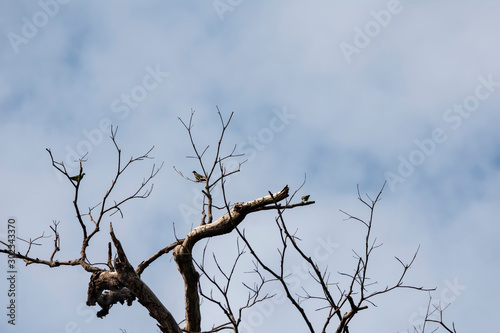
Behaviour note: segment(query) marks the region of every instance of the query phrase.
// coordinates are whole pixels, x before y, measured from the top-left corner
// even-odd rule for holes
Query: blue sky
[[[235,112],[224,146],[228,152],[235,143],[249,160],[227,186],[233,202],[252,200],[288,185],[295,191],[307,173],[304,189],[317,204],[288,212],[288,221],[298,228],[305,247],[313,251],[329,237],[337,245],[326,263],[334,273],[354,266],[351,249],[362,244],[362,228],[344,220],[339,208],[360,216],[367,213],[356,199],[356,184],[365,192],[375,195],[385,180],[389,180],[376,214],[375,234],[383,244],[374,260],[373,274],[381,285],[390,284],[398,267],[393,256],[409,259],[420,243],[420,252],[408,282],[438,288],[434,299],[452,303],[444,316],[455,321],[459,331],[495,332],[500,323],[493,311],[500,293],[494,285],[500,269],[497,263],[500,205],[500,113],[500,48],[497,41],[499,3],[495,1],[312,1],[210,1],[194,4],[184,1],[93,1],[43,0],[0,3],[1,54],[0,67],[0,220],[0,237],[5,238],[9,216],[17,218],[19,237],[28,238],[49,232],[52,219],[60,221],[62,249],[57,259],[76,259],[80,237],[72,209],[72,186],[53,171],[46,147],[75,174],[74,161],[81,153],[88,152],[81,198],[84,209],[98,203],[112,178],[117,159],[106,126],[118,125],[118,140],[125,158],[142,153],[154,145],[154,160],[135,165],[117,190],[117,198],[136,186],[150,170],[152,163],[165,164],[155,181],[154,193],[146,200],[132,202],[124,207],[124,220],[115,215],[109,219],[135,265],[175,239],[172,222],[181,238],[200,217],[185,212],[195,210],[200,187],[179,177],[172,166],[186,173],[198,168],[194,160],[184,158],[192,153],[186,132],[177,118],[187,119],[192,109],[196,110],[194,133],[200,145],[215,145],[220,128],[216,105],[225,117]],[[18,263],[18,322],[15,328],[1,320],[0,331],[77,331],[138,332],[155,330],[154,323],[141,306],[115,306],[103,321],[92,316],[93,309],[83,307],[89,275],[79,268],[24,267]],[[377,301],[378,306],[360,314],[351,331],[406,332],[427,302],[427,294],[400,290]],[[179,321],[182,317],[182,282],[173,262],[164,257],[143,277]],[[288,306],[272,302],[271,308],[258,308],[249,313],[250,332],[271,332],[279,328],[291,331],[305,331],[298,317]],[[254,214],[243,225],[272,261],[276,246],[271,214]],[[210,241],[223,259],[230,260],[235,236]],[[95,243],[95,261],[101,260],[110,237],[105,229]],[[39,258],[50,257],[52,241],[46,238],[44,245],[33,250]],[[218,318],[212,308],[205,308],[205,330]],[[8,303],[6,279],[0,279],[2,305]],[[1,267],[6,267],[6,258],[0,258]]]

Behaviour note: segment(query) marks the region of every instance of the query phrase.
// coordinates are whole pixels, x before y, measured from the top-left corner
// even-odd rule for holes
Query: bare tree
[[[429,295],[429,299],[425,315],[423,319],[423,323],[417,327],[413,327],[413,333],[424,333],[429,331],[428,328],[429,328],[428,324],[433,326],[434,329],[430,332],[435,332],[442,328],[446,332],[453,333],[457,333],[454,322],[452,322],[451,327],[443,321],[443,314],[446,309],[451,304],[449,304],[443,308],[440,303],[436,304],[432,304],[432,297],[433,296]]]
[[[163,166],[152,165],[151,171],[134,192],[111,202],[110,196],[119,180],[131,164],[150,159],[153,147],[139,157],[131,157],[125,164],[117,140],[117,130],[112,128],[110,138],[117,152],[117,169],[111,184],[98,204],[84,212],[79,201],[79,189],[85,175],[84,171],[85,155],[79,161],[79,174],[71,177],[63,162],[57,162],[50,149],[47,148],[53,167],[67,178],[74,188],[73,206],[82,237],[79,257],[66,260],[55,260],[56,255],[61,249],[58,222],[54,221],[51,227],[54,239],[54,249],[49,259],[41,259],[31,254],[32,247],[42,238],[46,238],[45,234],[25,241],[28,245],[25,253],[13,252],[7,243],[0,251],[23,260],[27,265],[40,264],[52,267],[65,266],[80,266],[91,274],[87,295],[87,306],[101,306],[97,316],[104,317],[109,313],[111,307],[118,303],[131,305],[135,299],[148,310],[162,332],[202,332],[200,306],[203,300],[216,306],[227,319],[203,332],[216,332],[224,330],[240,332],[244,312],[259,303],[268,301],[275,296],[264,291],[267,284],[276,283],[283,289],[290,304],[300,315],[308,332],[349,332],[349,325],[356,314],[372,305],[375,298],[398,289],[433,290],[404,283],[404,279],[418,252],[418,248],[408,262],[396,258],[401,266],[401,272],[392,283],[381,288],[369,279],[370,255],[380,245],[372,235],[375,207],[382,195],[383,187],[374,199],[362,197],[358,187],[358,200],[369,209],[369,219],[363,219],[344,212],[348,219],[361,223],[365,228],[365,238],[364,247],[360,253],[354,251],[356,261],[354,271],[339,273],[351,281],[345,286],[330,282],[331,273],[327,267],[320,267],[301,247],[296,232],[291,231],[285,220],[285,212],[314,204],[307,195],[295,200],[301,186],[291,194],[288,185],[275,192],[268,191],[265,195],[247,202],[230,202],[226,192],[226,184],[229,177],[239,172],[243,163],[241,154],[236,154],[236,145],[227,153],[223,153],[223,138],[234,114],[225,119],[218,111],[221,128],[219,137],[211,157],[208,145],[201,149],[195,142],[193,136],[193,124],[194,110],[187,121],[180,120],[187,132],[195,155],[187,157],[194,159],[199,166],[200,173],[194,172],[194,178],[185,175],[174,167],[177,173],[188,181],[202,184],[203,203],[200,209],[200,225],[193,228],[183,237],[153,254],[135,267],[128,261],[126,252],[110,223],[109,227],[110,241],[102,263],[92,263],[86,255],[91,239],[101,230],[105,217],[118,213],[123,217],[122,207],[128,200],[148,198],[153,188],[152,181]],[[184,298],[185,318],[177,320],[141,278],[142,273],[159,258],[170,252],[184,281],[185,293]],[[267,263],[241,225],[248,214],[271,210],[276,213],[275,224],[280,237],[279,259],[278,268],[273,268],[274,263]],[[293,292],[287,279],[285,264],[292,252],[308,265],[310,275],[321,292],[317,295],[304,288],[301,295]],[[212,259],[220,278],[216,278],[207,265],[208,240],[221,241],[221,236],[233,232],[239,236],[234,260],[229,270],[223,268],[216,253],[212,253]],[[241,258],[249,253],[253,263],[250,273],[257,277],[253,284],[242,283],[249,294],[236,305],[230,296],[232,286],[242,282],[234,280]],[[308,309],[304,307],[305,301],[312,302],[325,313],[323,322],[313,322]],[[201,258],[193,258],[193,249],[200,241],[206,241]],[[441,320],[439,324],[450,332],[456,332],[447,328]],[[435,321],[427,315],[426,322]],[[216,191],[222,195],[215,196]]]

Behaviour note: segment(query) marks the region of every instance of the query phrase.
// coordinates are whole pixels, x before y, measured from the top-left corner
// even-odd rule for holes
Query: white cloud
[[[313,249],[315,234],[333,233],[342,244],[339,253],[348,253],[357,236],[343,236],[356,229],[343,223],[338,209],[361,211],[355,204],[355,187],[358,182],[362,190],[373,194],[380,188],[386,171],[397,172],[400,155],[406,158],[437,128],[444,128],[448,136],[393,192],[387,187],[380,209],[379,232],[385,254],[407,256],[418,244],[422,245],[414,280],[444,287],[444,279],[464,278],[468,288],[451,307],[449,320],[456,320],[459,330],[491,331],[498,326],[492,318],[479,323],[468,321],[471,301],[495,307],[473,298],[486,292],[482,272],[496,277],[499,268],[490,262],[498,249],[493,240],[499,183],[498,90],[455,129],[442,119],[447,109],[475,92],[479,77],[491,75],[500,82],[498,60],[500,50],[496,42],[498,3],[485,0],[473,3],[414,1],[400,0],[402,9],[348,64],[338,44],[353,41],[356,27],[363,29],[391,1],[335,2],[243,2],[220,18],[212,4],[111,2],[68,2],[15,53],[7,36],[10,31],[21,35],[25,17],[30,20],[42,8],[38,3],[24,1],[0,5],[2,38],[0,89],[0,152],[3,158],[0,170],[2,222],[9,215],[19,216],[26,237],[39,235],[56,218],[67,227],[74,222],[69,184],[58,181],[44,148],[51,148],[57,159],[72,163],[67,149],[90,148],[83,198],[87,206],[98,202],[115,166],[115,152],[100,124],[106,118],[119,127],[118,139],[126,160],[155,144],[154,163],[166,162],[149,200],[129,203],[125,220],[112,218],[124,240],[138,261],[173,239],[171,222],[175,222],[179,237],[189,228],[179,208],[181,204],[193,205],[193,197],[198,188],[180,178],[171,166],[188,173],[200,166],[184,156],[192,154],[187,134],[176,117],[188,118],[191,108],[195,109],[195,135],[201,145],[216,138],[220,127],[215,105],[227,116],[236,111],[227,135],[228,148],[237,143],[252,157],[228,185],[235,201],[250,200],[288,184],[296,189],[307,172],[305,191],[317,200],[317,205],[289,215],[290,222],[298,225]],[[64,300],[68,309],[55,320],[22,295],[20,322],[23,331],[33,330],[23,313],[38,313],[37,323],[47,331],[64,331],[64,324],[75,321],[82,330],[118,330],[117,322],[130,333],[154,325],[137,303],[132,308],[114,307],[109,319],[88,321],[76,308],[86,298],[85,292],[73,292],[66,300],[60,274],[72,274],[87,281],[86,273],[30,267],[24,268],[20,287],[28,291],[42,279],[49,295],[53,292],[55,306]],[[408,317],[427,300],[417,297],[397,314],[399,321],[383,299],[379,311],[373,310],[365,317],[370,329],[386,321],[380,332],[408,329]],[[111,104],[143,86],[148,69],[157,67],[170,74],[133,107],[126,113],[114,112]],[[182,315],[182,295],[170,299],[163,277],[163,260],[147,278],[180,319]],[[295,116],[281,131],[270,122],[283,107]],[[149,170],[149,164],[132,170],[118,196]],[[173,285],[182,285],[174,265],[168,263]],[[75,247],[79,238],[78,229],[64,238]],[[258,331],[271,330],[276,317],[270,316]],[[396,294],[391,302],[406,302],[408,295]],[[255,216],[244,226],[249,230],[259,217]],[[142,246],[139,237],[146,237],[149,246]],[[107,242],[107,231],[103,230],[101,240]],[[0,330],[8,325],[2,320]]]

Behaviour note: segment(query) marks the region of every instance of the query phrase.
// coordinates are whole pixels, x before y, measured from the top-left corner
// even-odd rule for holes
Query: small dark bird
[[[70,177],[70,180],[78,182],[84,177],[85,173],[82,173],[81,177],[80,175],[75,175],[77,176]]]
[[[310,195],[304,195],[306,196],[302,196],[302,198],[301,198],[303,202],[307,202],[309,199]]]
[[[197,182],[202,182],[206,181],[206,178],[202,176],[195,171],[193,171],[194,176]]]

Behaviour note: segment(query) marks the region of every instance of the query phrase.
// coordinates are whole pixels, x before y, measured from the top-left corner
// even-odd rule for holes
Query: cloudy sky
[[[178,117],[187,120],[195,109],[193,134],[200,146],[211,145],[206,155],[211,157],[220,129],[217,106],[226,120],[234,112],[226,137],[225,153],[234,146],[249,159],[227,185],[231,202],[253,200],[288,184],[294,192],[308,175],[300,194],[310,194],[317,204],[291,210],[285,216],[311,254],[328,242],[328,256],[316,259],[332,271],[331,282],[346,283],[336,272],[350,272],[355,264],[351,249],[362,250],[363,226],[344,219],[340,209],[365,218],[369,212],[357,200],[356,186],[373,197],[388,181],[375,215],[374,233],[383,245],[373,258],[372,275],[382,288],[396,281],[399,268],[394,256],[408,261],[420,244],[420,250],[407,282],[437,288],[433,302],[449,305],[444,319],[455,322],[458,332],[497,332],[500,323],[496,311],[498,304],[500,190],[500,49],[498,41],[500,3],[493,1],[362,0],[358,1],[264,1],[220,0],[195,3],[184,1],[97,1],[40,0],[0,2],[1,55],[0,66],[0,237],[5,241],[9,216],[15,218],[17,235],[24,239],[50,234],[51,220],[60,221],[62,251],[55,258],[62,260],[77,258],[81,236],[72,206],[73,186],[54,171],[46,147],[73,173],[79,172],[74,161],[88,152],[80,201],[84,211],[100,202],[115,173],[117,155],[109,138],[109,123],[119,127],[117,138],[125,160],[144,153],[154,144],[153,159],[138,163],[125,174],[112,200],[118,200],[132,191],[150,171],[153,163],[165,165],[154,180],[154,191],[148,199],[129,202],[123,208],[124,217],[108,217],[134,265],[176,239],[172,225],[180,238],[199,222],[199,185],[180,178],[173,167],[186,174],[200,168],[196,161],[185,157],[193,153],[187,134]],[[0,331],[83,332],[155,332],[155,323],[140,305],[114,307],[105,319],[96,319],[93,308],[84,306],[89,275],[80,268],[25,267],[18,260],[16,326],[7,324],[7,257],[2,257]],[[379,298],[352,323],[352,332],[407,332],[420,322],[429,294],[403,290]],[[183,318],[182,282],[174,263],[166,255],[142,276],[179,321]],[[268,306],[252,309],[245,314],[246,332],[307,331],[296,312],[287,305],[273,300]],[[277,259],[273,214],[252,215],[242,224],[269,262]],[[209,242],[222,261],[234,259],[236,238],[232,234]],[[109,231],[105,227],[94,241],[93,261],[105,261]],[[30,252],[39,258],[49,258],[54,242],[48,238]],[[203,306],[204,330],[221,318],[213,308]],[[236,282],[236,303],[246,296]],[[311,314],[321,322],[322,314],[310,306]],[[246,282],[251,277],[243,273],[237,276]],[[304,277],[302,286],[311,286],[311,280]],[[26,244],[18,240],[19,249],[26,251]],[[290,268],[301,265],[291,259]],[[241,273],[252,269],[242,264]]]

